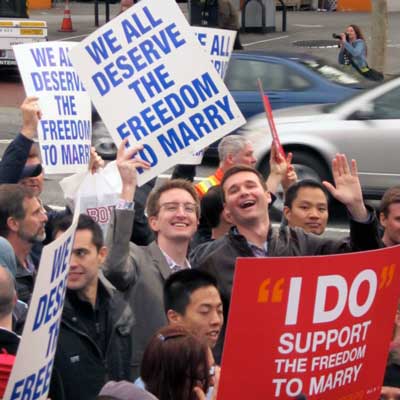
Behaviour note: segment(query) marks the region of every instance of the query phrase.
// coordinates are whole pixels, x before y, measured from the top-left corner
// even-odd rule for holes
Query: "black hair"
[[[104,246],[104,242],[103,233],[100,225],[96,222],[89,216],[85,214],[80,214],[77,227],[77,231],[82,230],[88,230],[92,232],[92,242],[98,250]],[[66,215],[55,222],[53,230],[53,238],[54,240],[58,232],[64,232],[71,226],[73,219],[73,215]]]
[[[210,188],[201,200],[200,207],[201,213],[200,211],[201,216],[206,222],[210,228],[215,228],[219,226],[220,222],[220,217],[224,207],[222,199],[222,188],[218,185]]]
[[[288,189],[285,194],[284,205],[291,209],[294,201],[296,198],[300,189],[305,188],[311,188],[320,189],[324,194],[329,203],[329,195],[327,190],[320,182],[310,179],[303,179],[305,180],[298,181],[292,184]]]
[[[206,272],[195,269],[184,269],[169,276],[164,285],[164,300],[165,314],[170,310],[174,310],[180,314],[184,315],[187,307],[190,302],[190,297],[195,290],[205,287],[214,286],[218,291],[218,285],[217,281],[213,276]]]

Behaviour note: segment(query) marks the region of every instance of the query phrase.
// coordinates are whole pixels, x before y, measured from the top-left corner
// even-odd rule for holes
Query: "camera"
[[[339,34],[333,33],[332,36],[335,39],[339,39],[339,40],[341,39],[341,35]],[[349,34],[347,33],[345,33],[346,41],[349,41]]]

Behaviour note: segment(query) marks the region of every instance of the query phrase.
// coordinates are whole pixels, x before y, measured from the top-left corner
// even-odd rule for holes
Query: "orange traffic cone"
[[[72,22],[70,10],[69,6],[69,2],[70,1],[66,0],[65,5],[64,13],[62,22],[59,32],[73,32],[75,31],[72,26]]]

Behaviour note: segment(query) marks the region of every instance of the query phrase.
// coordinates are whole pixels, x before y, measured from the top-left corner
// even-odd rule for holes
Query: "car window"
[[[264,90],[303,90],[311,85],[310,83],[296,72],[285,65],[261,61],[238,59],[232,59],[229,65],[225,78],[225,82],[229,90],[234,91],[258,91],[257,79],[261,79]]]
[[[340,66],[336,66],[328,64],[325,60],[321,60],[312,58],[298,58],[293,60],[298,62],[307,68],[318,74],[324,78],[332,82],[346,86],[350,86],[359,85],[363,87],[367,87],[373,85],[368,80],[357,73],[351,73],[351,69],[346,71]]]
[[[400,119],[400,87],[397,87],[377,98],[373,102],[374,106],[373,119]]]

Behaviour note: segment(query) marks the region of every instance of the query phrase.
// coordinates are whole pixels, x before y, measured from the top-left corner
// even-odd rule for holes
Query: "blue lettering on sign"
[[[37,67],[47,67],[51,66],[53,67],[57,66],[57,64],[55,60],[54,49],[50,47],[45,47],[41,48],[34,48],[30,49],[31,54],[35,63]]]
[[[67,281],[67,276],[56,285],[52,287],[49,293],[44,294],[40,297],[33,324],[32,331],[33,332],[40,328],[43,325],[47,324],[50,320],[56,316],[58,312],[62,309],[64,303],[64,299]]]
[[[68,55],[69,49],[67,48],[60,47],[59,50],[59,65],[61,66],[68,67],[72,67],[72,64],[70,60]]]
[[[158,65],[153,71],[149,71],[146,75],[141,77],[137,80],[131,82],[128,86],[129,88],[134,90],[139,99],[142,104],[147,100],[142,92],[141,85],[145,89],[149,98],[151,98],[171,87],[175,85],[175,82],[171,78],[168,72],[165,68],[165,64]]]
[[[85,91],[83,85],[79,79],[78,75],[73,71],[66,71],[62,70],[58,71],[52,70],[54,71],[48,71],[32,72],[31,75],[32,82],[34,86],[36,91],[40,91],[44,90],[49,91]]]
[[[60,329],[59,329],[61,321],[61,313],[58,319],[57,319],[51,324],[50,325],[48,333],[49,333],[49,337],[47,349],[46,354],[46,358],[50,355],[54,354],[56,350],[57,341],[59,334]],[[68,278],[67,276],[66,279]]]
[[[138,39],[144,34],[150,31],[163,23],[162,18],[155,19],[146,5],[142,10],[144,15],[140,17],[138,13],[132,14],[128,17],[132,19],[132,22],[127,19],[122,20],[121,24],[128,44],[132,42],[133,39]]]
[[[13,387],[11,396],[9,400],[35,400],[43,396],[47,395],[50,385],[51,374],[52,370],[53,363],[53,359],[49,360],[44,366],[40,367],[38,371],[23,378],[17,381]]]
[[[102,36],[98,37],[89,44],[85,46],[85,49],[95,63],[98,65],[109,58],[111,54],[114,54],[119,51],[122,47],[118,42],[112,29],[108,29],[108,30],[104,32]]]
[[[211,53],[210,51],[211,56],[215,55],[224,56],[229,56],[229,37],[227,40],[225,44],[225,36],[223,36],[215,35],[213,39],[212,45],[211,48]]]
[[[91,130],[91,120],[78,120],[74,119],[68,120],[69,119],[57,120],[45,120],[41,119],[40,124],[42,128],[42,132],[44,140],[61,140],[68,141],[80,139],[81,140],[90,140]]]
[[[40,154],[44,154],[45,164],[48,165],[56,165],[58,157],[57,156],[57,149],[55,145],[51,144],[52,145],[46,144],[40,145],[43,152]]]
[[[146,144],[143,144],[143,149],[139,151],[139,155],[142,160],[149,162],[150,166],[153,167],[158,164],[158,159],[156,154],[154,150],[152,149],[150,145]],[[137,171],[140,175],[141,174],[145,171],[141,168],[138,168]]]
[[[70,252],[70,244],[73,237],[69,236],[60,247],[55,250],[53,260],[52,270],[50,282],[51,283],[56,279],[66,270],[67,266],[67,261],[69,260]]]
[[[207,34],[205,33],[197,33],[197,38],[201,46],[205,46],[207,44],[206,37],[207,39]]]
[[[91,78],[100,95],[103,96],[110,92],[111,89],[120,85],[124,80],[132,77],[135,73],[139,72],[157,61],[162,60],[163,56],[169,54],[174,48],[178,48],[186,43],[175,23],[172,23],[162,30],[152,35],[134,47],[130,49],[124,54],[119,55],[114,61],[110,61],[103,69],[94,73]],[[106,45],[100,41],[93,46],[93,53],[94,60],[100,62],[107,59],[109,56]],[[141,84],[146,85],[147,90],[149,85],[154,83],[157,78],[162,78],[165,80],[168,76],[166,72],[160,75],[152,76],[153,72],[149,72],[147,79],[141,76]],[[131,83],[131,89],[135,89],[139,83]],[[140,100],[144,102],[143,95]],[[160,66],[155,71],[161,70]]]
[[[54,97],[57,103],[57,109],[59,114],[62,115],[77,115],[75,99],[75,96],[69,96],[55,95]]]
[[[70,144],[63,143],[61,146],[61,157],[63,165],[84,165],[89,163],[90,155],[90,148],[91,148],[90,144]]]

